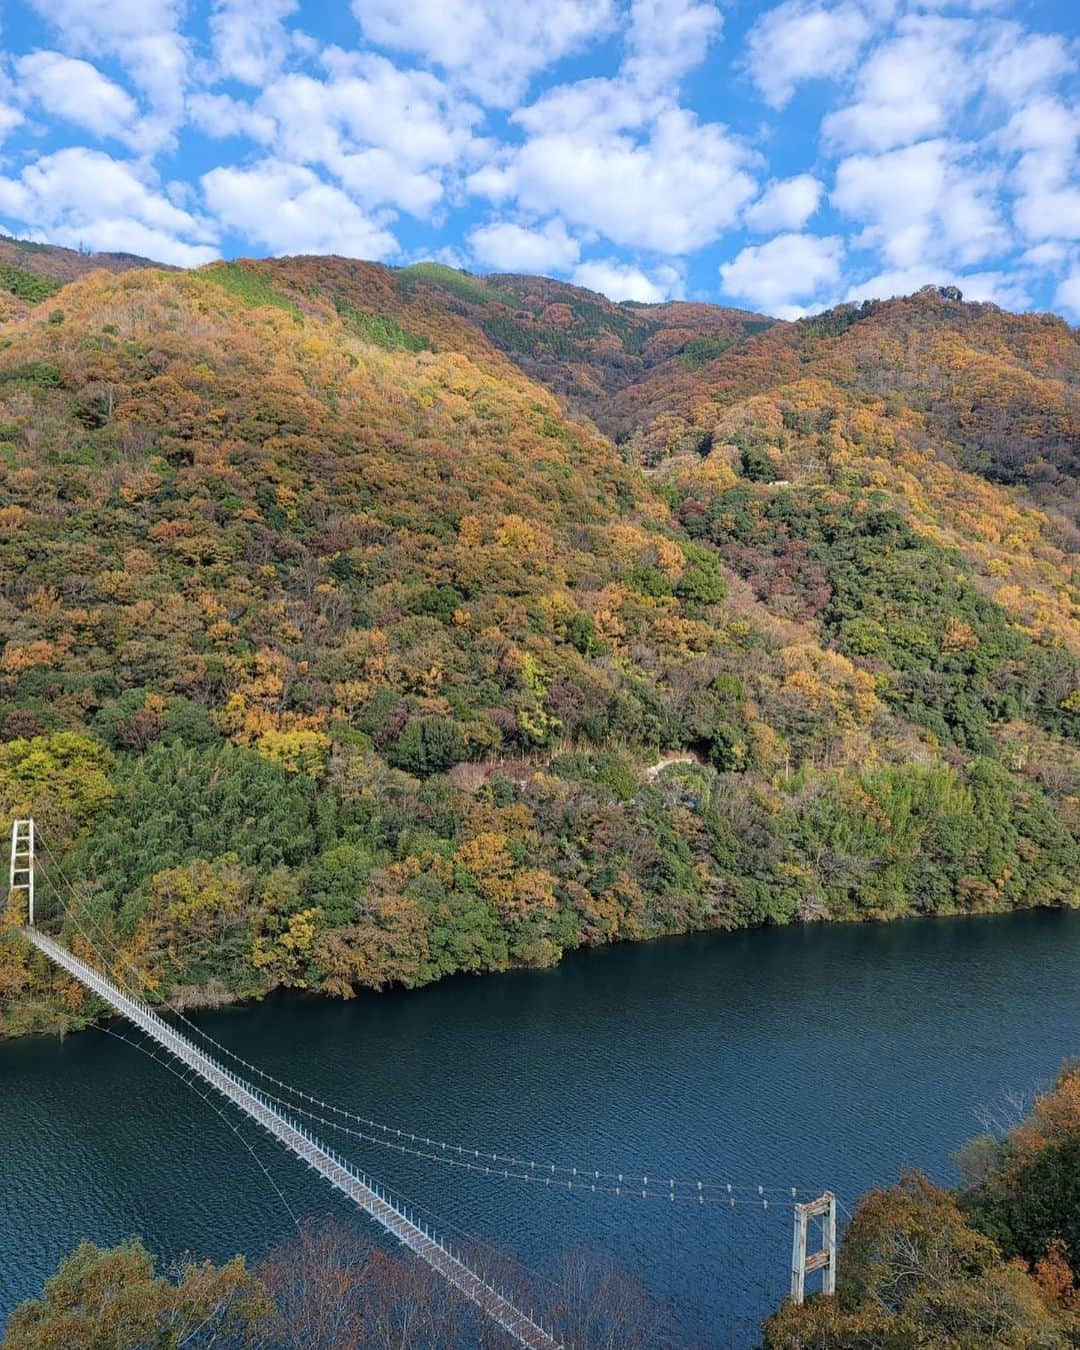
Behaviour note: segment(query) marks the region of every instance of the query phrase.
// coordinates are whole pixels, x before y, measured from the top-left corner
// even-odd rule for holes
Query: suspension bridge
[[[527,1347],[560,1347],[555,1332],[479,1272],[426,1222],[313,1132],[313,1123],[420,1158],[506,1178],[616,1195],[666,1196],[669,1200],[770,1205],[765,1188],[680,1180],[650,1178],[552,1164],[461,1146],[392,1128],[311,1096],[269,1075],[216,1042],[181,1013],[175,1015],[224,1057],[212,1054],[157,1013],[113,968],[112,977],[73,953],[37,926],[36,895],[38,837],[32,820],[18,820],[12,830],[9,883],[11,894],[25,896],[27,923],[18,930],[34,948],[265,1131],[372,1218],[381,1227],[451,1285],[518,1344]],[[823,1292],[831,1294],[835,1289],[836,1201],[829,1191],[811,1202],[794,1204],[795,1225],[791,1296],[801,1303],[808,1272],[823,1271]],[[49,887],[90,951],[106,966],[110,964],[53,879]],[[808,1219],[821,1220],[822,1249],[807,1256]],[[222,1062],[229,1059],[280,1090],[276,1093],[260,1087]],[[796,1188],[771,1188],[794,1200]],[[336,1114],[366,1128],[343,1124]],[[736,1197],[736,1189],[757,1194]]]

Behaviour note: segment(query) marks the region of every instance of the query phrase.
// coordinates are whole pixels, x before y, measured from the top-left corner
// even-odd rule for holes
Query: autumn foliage
[[[1068,519],[1077,338],[1062,322],[921,296],[791,326],[704,305],[627,306],[537,278],[477,278],[432,265],[394,270],[329,258],[215,265],[197,272],[97,271],[35,300],[33,253],[18,252],[0,358],[0,795],[5,815],[33,813],[75,887],[74,917],[160,1000],[222,1001],[292,985],[337,993],[556,960],[573,946],[709,927],[1077,903],[1076,584]],[[0,1024],[10,1030],[75,1020],[90,1009],[7,942],[0,946]],[[51,918],[77,944],[75,920],[54,905]],[[651,772],[668,751],[683,762]]]
[[[871,1192],[861,1200],[843,1239],[836,1298],[812,1297],[800,1308],[788,1303],[765,1324],[766,1350],[854,1350],[858,1347],[994,1347],[1057,1350],[1078,1344],[1080,1329],[1080,1068],[1065,1068],[1053,1089],[1037,1099],[1029,1116],[1002,1137],[977,1140],[964,1152],[968,1167],[980,1158],[980,1175],[956,1193],[937,1188],[918,1173],[907,1173],[896,1186]]]

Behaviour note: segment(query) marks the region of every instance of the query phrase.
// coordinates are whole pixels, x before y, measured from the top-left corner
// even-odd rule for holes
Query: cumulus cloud
[[[1080,239],[1080,185],[1051,180],[1039,184],[1019,198],[1014,209],[1014,218],[1019,228],[1028,238],[1041,239],[1045,238]]]
[[[584,127],[593,138],[643,125],[670,105],[667,99],[644,89],[638,84],[625,79],[592,78],[549,89],[534,103],[517,111],[511,120],[526,131],[536,135],[580,134]]]
[[[268,159],[249,168],[217,167],[201,177],[202,187],[209,208],[224,225],[278,254],[339,254],[352,257],[382,259],[397,253],[397,240],[384,226],[370,217],[342,190],[324,181],[309,168]]]
[[[882,272],[850,287],[845,297],[849,302],[909,295],[926,285],[957,285],[966,300],[996,303],[1004,307],[1025,308],[1030,302],[1029,281],[1021,275],[1000,270],[963,273],[955,269],[929,264]]]
[[[810,0],[787,0],[768,12],[755,23],[748,36],[748,67],[751,75],[766,101],[776,109],[785,106],[798,86],[807,80],[842,76],[852,67],[872,29],[862,9],[847,2],[831,6]]]
[[[264,144],[272,140],[276,130],[276,124],[271,116],[261,113],[250,104],[225,94],[200,92],[192,95],[188,101],[188,112],[192,124],[207,135],[216,138],[239,136]]]
[[[825,186],[812,174],[801,174],[791,178],[770,183],[759,199],[744,212],[744,221],[749,228],[764,233],[780,230],[785,231],[799,230],[818,209]]]
[[[18,177],[0,178],[0,215],[53,242],[73,247],[85,245],[94,249],[138,252],[155,260],[195,267],[217,256],[216,235],[211,223],[177,206],[144,177],[136,165],[87,148],[71,147],[44,157],[26,167]]]
[[[723,0],[352,0],[352,17],[305,0],[23,0],[41,17],[42,49],[11,53],[0,71],[0,143],[6,137],[5,218],[40,236],[132,249],[175,261],[202,260],[229,230],[229,247],[327,251],[397,258],[397,218],[411,215],[409,247],[487,267],[560,273],[615,295],[651,300],[682,292],[685,257],[719,243],[729,285],[781,314],[844,292],[854,274],[906,288],[946,279],[1005,303],[1048,303],[1055,284],[1065,304],[1080,226],[1076,44],[1063,32],[1032,32],[1018,0],[761,0],[741,52],[724,52]],[[745,139],[706,115],[718,98],[745,99],[748,82],[778,112],[810,81],[825,110],[803,99],[797,116],[819,116],[817,150],[804,150],[814,123],[789,136],[790,120],[757,103]],[[184,150],[172,172],[188,164],[186,128],[213,138],[219,165],[196,182],[161,185],[152,166],[162,151]],[[73,181],[64,200],[53,154],[40,158],[38,180],[18,168],[34,154],[74,140]],[[96,204],[86,184],[91,144],[134,155],[100,160],[107,202]],[[818,241],[808,232],[830,207]],[[822,279],[838,264],[845,275],[834,284]],[[794,274],[799,256],[809,269],[801,283]],[[707,78],[686,81],[706,61]],[[776,264],[772,285],[761,269]]]
[[[55,29],[63,49],[79,55],[112,55],[126,67],[131,80],[153,112],[142,120],[141,136],[144,145],[166,145],[181,121],[188,78],[189,45],[180,32],[181,0],[28,0],[32,7]]]
[[[322,55],[331,77],[317,89],[318,81],[301,82],[305,77],[288,77],[269,87],[257,107],[274,116],[294,147],[308,136],[339,132],[354,143],[367,143],[389,149],[412,165],[450,164],[458,158],[471,140],[473,127],[482,117],[476,106],[459,98],[439,79],[428,72],[400,69],[386,58],[372,53],[352,54],[331,47]],[[290,111],[293,102],[300,111]]]
[[[1021,232],[1030,240],[1080,238],[1080,185],[1077,181],[1077,147],[1080,140],[1080,112],[1049,95],[1031,100],[1013,115],[1003,132],[1002,139],[1006,148],[1020,153],[1012,177],[1018,194],[1014,206],[1014,219]]]
[[[643,303],[658,303],[681,296],[683,289],[683,278],[678,269],[670,265],[661,266],[650,276],[639,267],[612,259],[582,261],[573,272],[572,279],[576,284],[601,293],[615,301],[635,301]]]
[[[971,21],[914,15],[901,21],[896,35],[873,50],[861,68],[856,82],[857,102],[826,116],[821,126],[825,141],[843,149],[887,150],[932,135],[945,128],[952,113],[969,99],[980,83],[975,64],[966,48],[974,33]]]
[[[289,49],[290,39],[283,21],[298,11],[298,0],[215,0],[210,22],[212,45],[220,73],[225,77],[253,86],[261,86],[281,68]]]
[[[100,137],[113,137],[134,145],[139,142],[138,109],[134,99],[120,86],[107,78],[94,66],[85,60],[70,58],[53,51],[36,51],[17,60],[14,67],[22,97],[38,104],[44,111],[83,128]]]
[[[1060,34],[1026,34],[1017,23],[1007,23],[996,30],[985,66],[986,87],[1009,105],[1035,91],[1043,90],[1074,69],[1075,64],[1066,41]]]
[[[32,7],[62,32],[66,41],[77,46],[120,49],[126,44],[155,33],[174,32],[178,28],[181,6],[178,0],[30,0]]]
[[[0,100],[0,144],[4,141],[15,127],[24,121],[23,112],[6,101]]]
[[[474,229],[468,237],[473,255],[481,265],[499,271],[537,273],[565,272],[576,263],[580,254],[580,245],[567,231],[561,220],[553,219],[541,227],[529,228],[510,222],[497,222]]]
[[[624,76],[647,89],[659,88],[675,83],[704,60],[709,46],[722,32],[723,18],[718,8],[705,0],[633,0],[627,44],[630,55],[624,67]]]
[[[1020,259],[1021,263],[1036,267],[1054,269],[1064,263],[1069,255],[1069,251],[1065,245],[1059,241],[1048,241],[1033,246],[1025,250]]]
[[[1080,322],[1080,264],[1073,267],[1068,276],[1064,278],[1058,286],[1055,295],[1055,304]]]
[[[973,98],[986,92],[1009,106],[1055,82],[1073,66],[1065,41],[1058,35],[1026,34],[1018,24],[996,20],[990,23],[924,14],[901,17],[892,36],[875,47],[860,66],[855,84],[856,101],[824,117],[821,134],[828,145],[844,150],[885,150],[943,132]]]
[[[892,265],[903,268],[918,262],[951,258],[962,263],[977,262],[1010,242],[994,199],[997,180],[992,171],[975,169],[965,162],[965,148],[939,138],[882,154],[850,156],[839,164],[831,200],[833,206],[867,225],[859,241],[865,246],[877,247]]]
[[[806,302],[834,285],[839,280],[845,245],[838,236],[821,237],[807,234],[784,233],[761,245],[745,247],[731,262],[721,265],[719,270],[724,292],[782,318],[796,317],[804,312],[803,305],[794,302]]]
[[[491,167],[471,178],[472,189],[496,200],[511,200],[536,215],[558,214],[571,223],[600,233],[617,244],[680,255],[711,242],[733,222],[756,188],[747,168],[754,156],[719,124],[699,123],[691,112],[673,107],[660,114],[643,135],[594,135],[592,126],[540,134],[530,139],[500,167]]]
[[[452,73],[461,85],[492,106],[510,107],[519,100],[535,75],[563,57],[577,51],[613,27],[616,12],[613,0],[547,0],[541,5],[532,0],[412,0],[407,5],[398,0],[353,0],[353,11],[366,37],[376,44],[411,53]]]
[[[454,96],[444,83],[429,72],[401,69],[376,53],[348,53],[332,47],[322,54],[326,78],[298,72],[279,75],[252,104],[223,95],[196,94],[191,101],[192,118],[211,135],[251,135],[282,161],[327,169],[355,199],[368,207],[390,205],[426,217],[444,197],[447,172],[461,160],[476,156],[473,127],[481,115],[475,106]]]

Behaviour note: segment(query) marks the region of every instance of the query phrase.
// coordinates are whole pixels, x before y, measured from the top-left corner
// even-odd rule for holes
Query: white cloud
[[[887,261],[898,268],[951,258],[961,263],[977,262],[1010,243],[999,217],[995,197],[996,181],[992,172],[973,169],[964,163],[965,148],[939,138],[879,155],[855,155],[840,162],[831,199],[833,206],[867,225],[859,241],[862,246],[880,248]]]
[[[1014,218],[1018,227],[1029,239],[1080,239],[1080,186],[1056,182],[1041,186],[1023,195],[1014,206]]]
[[[482,118],[479,109],[455,96],[442,81],[427,72],[400,69],[387,59],[371,53],[351,54],[332,48],[322,55],[332,75],[326,83],[289,76],[271,86],[259,101],[258,108],[276,117],[284,135],[299,140],[311,134],[324,135],[327,127],[339,132],[354,144],[366,143],[389,149],[412,165],[450,164],[459,158],[471,139],[473,126]],[[289,106],[295,102],[301,111],[293,112]]]
[[[824,185],[811,174],[801,174],[788,179],[775,181],[769,184],[760,198],[744,212],[744,220],[748,227],[756,231],[767,233],[777,230],[786,231],[799,230],[817,210],[824,192]]]
[[[601,293],[617,302],[630,300],[645,303],[659,303],[683,294],[683,278],[678,269],[670,265],[660,266],[651,277],[640,268],[614,259],[582,261],[573,272],[572,279],[576,284]]]
[[[221,75],[254,86],[261,86],[281,69],[291,41],[283,21],[298,10],[298,0],[215,0],[210,26],[212,45]]]
[[[856,83],[857,102],[825,117],[821,130],[826,143],[845,149],[887,150],[935,134],[947,126],[951,114],[972,96],[979,83],[976,65],[966,47],[974,32],[970,21],[916,16],[901,20],[896,36],[877,47],[860,69]]]
[[[1018,24],[909,14],[898,21],[894,35],[873,49],[857,73],[854,102],[824,117],[821,134],[828,145],[842,149],[883,151],[945,131],[974,96],[985,90],[1010,107],[1061,78],[1073,65],[1065,42],[1059,35],[1027,34]]]
[[[580,134],[585,127],[592,138],[644,125],[670,105],[666,98],[644,91],[640,85],[624,79],[593,78],[555,87],[547,91],[534,103],[514,113],[511,120],[533,135]]]
[[[15,61],[20,95],[38,102],[46,112],[82,127],[100,137],[115,137],[135,146],[139,142],[138,109],[136,103],[122,87],[107,78],[90,63],[49,51],[36,51]]]
[[[834,206],[860,220],[868,220],[876,224],[889,222],[894,230],[903,231],[912,224],[928,221],[939,207],[947,179],[949,146],[939,139],[881,155],[859,155],[843,160],[838,167],[835,187],[831,199]]]
[[[468,237],[473,255],[481,265],[498,271],[536,273],[564,272],[576,263],[580,254],[580,245],[567,231],[561,220],[553,219],[543,226],[531,229],[509,222],[498,222],[474,229]]]
[[[510,107],[523,95],[532,77],[561,58],[578,50],[611,28],[616,13],[611,0],[454,0],[353,0],[353,11],[367,39],[377,44],[409,52],[452,73],[462,86],[493,106]]]
[[[469,179],[472,190],[499,200],[514,199],[524,210],[543,216],[557,213],[574,225],[600,232],[617,244],[672,254],[685,253],[711,242],[734,220],[756,188],[746,169],[754,157],[719,124],[701,124],[687,110],[671,108],[658,116],[643,136],[594,134],[590,125],[532,137],[502,166],[491,166]]]
[[[192,124],[207,135],[217,138],[242,136],[263,144],[270,142],[275,135],[276,125],[272,118],[259,112],[252,106],[227,94],[203,93],[192,94],[188,101],[188,112]]]
[[[120,46],[130,41],[156,33],[176,30],[181,7],[177,0],[30,0],[31,5],[47,20],[63,32],[66,41],[84,47]]]
[[[199,122],[211,122],[219,115],[230,131],[246,129],[284,161],[324,167],[356,198],[370,208],[386,203],[425,217],[444,198],[446,173],[461,160],[478,155],[473,129],[481,114],[475,106],[454,97],[443,82],[428,72],[398,69],[387,59],[373,53],[349,54],[333,48],[322,54],[330,76],[325,80],[301,73],[287,74],[272,82],[252,106],[206,99],[193,101]]]
[[[1003,270],[987,270],[957,274],[953,283],[960,288],[966,300],[993,303],[1005,308],[1019,310],[1029,308],[1031,301],[1029,278]]]
[[[709,46],[722,32],[723,18],[718,8],[705,0],[633,0],[627,44],[630,54],[624,68],[625,76],[647,89],[661,88],[676,82],[704,60]]]
[[[389,231],[372,219],[344,192],[324,181],[306,167],[267,160],[250,168],[220,167],[209,171],[201,180],[207,204],[223,224],[277,253],[339,254],[361,259],[383,259],[397,253],[397,242]]]
[[[996,35],[986,66],[986,86],[1008,105],[1015,105],[1016,101],[1036,90],[1044,89],[1075,68],[1066,40],[1059,34],[1025,34],[1018,24],[1003,24]]]
[[[143,117],[140,128],[140,144],[145,148],[167,146],[182,119],[189,60],[188,44],[179,31],[183,0],[28,0],[31,5],[56,29],[62,48],[81,55],[114,55],[125,67],[133,84],[142,94],[152,113]]]
[[[217,256],[215,231],[207,221],[176,206],[141,176],[137,166],[89,148],[71,147],[41,158],[24,169],[18,178],[0,178],[0,216],[17,222],[49,241],[73,247],[85,245],[96,250],[117,250],[141,253],[155,260],[186,266],[198,265]]]
[[[1010,120],[1001,137],[1005,148],[1021,152],[1012,177],[1018,192],[1013,214],[1018,228],[1029,239],[1070,239],[1080,237],[1080,184],[1076,183],[1077,146],[1080,141],[1080,113],[1048,95],[1031,99]]]
[[[384,148],[369,147],[329,158],[327,164],[351,195],[368,206],[388,205],[400,208],[418,217],[428,217],[445,194],[441,175],[437,172],[414,169],[402,163],[399,157]]]
[[[1032,100],[1016,111],[1002,133],[1002,141],[1009,149],[1051,151],[1063,157],[1070,157],[1075,151],[1080,130],[1080,112],[1052,97],[1044,96]]]
[[[1058,241],[1051,241],[1035,245],[1025,251],[1021,256],[1020,261],[1024,264],[1035,267],[1053,269],[1059,267],[1068,258],[1068,250],[1065,245]]]
[[[939,131],[946,120],[943,109],[934,101],[919,101],[875,104],[867,101],[860,101],[828,114],[822,121],[822,137],[830,151],[860,149],[879,151],[909,144]]]
[[[403,260],[408,263],[434,261],[461,271],[469,270],[469,259],[459,250],[451,245],[444,245],[434,250],[421,250]]]
[[[1069,296],[1070,241],[1080,237],[1079,114],[1068,81],[1080,49],[1060,22],[1057,31],[1037,32],[1011,17],[1020,0],[758,0],[740,62],[766,102],[779,110],[810,81],[837,81],[804,100],[806,114],[820,120],[819,160],[812,151],[801,160],[805,136],[787,136],[789,118],[770,116],[742,137],[681,103],[682,83],[712,57],[687,90],[704,98],[727,74],[715,48],[723,33],[724,0],[354,0],[337,6],[352,32],[329,29],[343,46],[327,46],[295,26],[323,12],[316,0],[22,0],[54,35],[41,42],[57,49],[10,52],[0,69],[0,140],[22,123],[21,137],[8,137],[9,177],[0,179],[9,218],[42,237],[128,248],[176,261],[203,257],[219,245],[219,222],[247,237],[252,248],[326,250],[402,258],[393,233],[396,213],[410,213],[441,233],[424,233],[429,249],[456,249],[467,265],[577,275],[610,294],[656,300],[683,288],[683,268],[662,268],[743,228],[758,237],[724,266],[734,281],[769,296],[775,313],[843,293],[852,276],[875,272],[870,280],[956,282],[1005,303],[1047,302],[1054,284]],[[204,175],[219,219],[199,216],[198,182],[162,184],[149,167],[186,124],[220,141],[218,167]],[[844,243],[861,268],[795,293],[791,260],[800,252],[817,279],[845,254],[834,238],[807,243],[830,182],[829,205],[844,220],[818,227]],[[58,154],[18,171],[39,149],[86,136],[119,143],[142,158],[88,159],[92,152],[78,147],[67,164],[73,182],[57,179]],[[464,197],[487,198],[493,209],[483,223],[462,219]],[[592,77],[558,84],[560,63]],[[530,85],[546,72],[542,96],[522,107]],[[101,170],[102,201],[91,193],[92,170]],[[781,269],[772,287],[759,271],[767,263]]]
[[[831,6],[809,0],[788,0],[767,12],[755,23],[748,36],[748,68],[768,104],[782,109],[800,84],[806,80],[841,76],[851,68],[870,33],[870,26],[861,8],[846,2]]]
[[[13,129],[24,121],[23,113],[18,109],[5,102],[0,101],[0,144],[4,141]]]
[[[1009,308],[1025,308],[1030,302],[1028,283],[1024,277],[1002,271],[989,271],[965,273],[946,267],[918,264],[905,269],[896,269],[880,273],[850,287],[845,297],[849,302],[909,295],[927,285],[959,287],[966,300],[990,302]]]
[[[1057,288],[1054,299],[1057,306],[1080,321],[1080,265],[1074,267],[1067,277],[1063,279]]]
[[[571,135],[596,140],[616,132],[643,127],[673,108],[674,87],[682,76],[704,59],[709,43],[722,31],[722,17],[714,5],[696,0],[633,0],[624,61],[616,77],[593,77],[550,88],[532,104],[517,110],[510,119],[533,136]]]
[[[789,233],[779,235],[762,245],[746,247],[731,261],[719,267],[724,292],[784,318],[796,316],[804,311],[795,301],[807,301],[838,282],[845,246],[841,238]]]

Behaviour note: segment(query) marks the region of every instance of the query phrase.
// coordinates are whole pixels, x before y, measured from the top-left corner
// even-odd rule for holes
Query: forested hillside
[[[551,963],[572,946],[712,927],[1080,903],[1076,553],[1077,335],[1060,320],[968,305],[937,291],[790,324],[705,305],[626,306],[541,278],[472,276],[427,264],[398,271],[334,258],[90,273],[61,288],[34,270],[32,251],[0,269],[8,311],[0,333],[0,785],[4,814],[34,814],[77,892],[80,927],[122,949],[154,998],[211,1001],[257,995],[283,983],[346,995],[357,985],[419,984],[449,973]],[[0,943],[0,1018],[10,1032],[77,1018],[88,1010],[11,941]]]
[[[0,318],[24,317],[33,306],[51,297],[66,283],[93,271],[102,269],[115,273],[135,268],[157,266],[151,260],[127,253],[85,253],[59,247],[22,240],[0,235]]]

